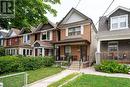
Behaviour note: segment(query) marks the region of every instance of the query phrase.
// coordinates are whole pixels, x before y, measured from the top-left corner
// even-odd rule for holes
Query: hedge
[[[101,61],[103,62],[99,65],[95,65],[95,70],[98,71],[109,73],[129,73],[130,69],[130,66],[124,64],[120,64],[116,61],[112,60],[113,61],[107,60],[109,61]]]
[[[38,69],[42,67],[46,67],[51,66],[54,64],[54,58],[52,57],[24,57],[20,56],[22,57],[16,56],[2,56],[4,57],[0,57],[0,74],[12,72],[19,72],[23,71],[32,70]]]

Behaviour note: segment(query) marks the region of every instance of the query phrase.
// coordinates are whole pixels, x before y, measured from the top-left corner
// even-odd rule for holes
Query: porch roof
[[[53,47],[51,43],[49,42],[51,41],[40,41],[39,40],[35,41],[32,45],[32,47],[41,47],[48,48],[52,48]]]
[[[91,43],[85,39],[77,38],[74,39],[67,39],[55,42],[53,42],[54,44],[59,45],[84,45],[82,44],[86,45]]]

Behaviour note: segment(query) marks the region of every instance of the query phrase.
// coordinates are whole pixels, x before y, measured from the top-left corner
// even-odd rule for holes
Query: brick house
[[[89,63],[91,64],[94,60],[94,56],[96,49],[96,40],[95,36],[97,31],[91,19],[77,10],[73,8],[72,8],[64,18],[58,23],[57,28],[57,38],[58,38],[56,42],[53,42],[55,46],[55,51],[56,61],[62,61],[67,60],[67,56],[70,55],[74,58],[71,59],[74,61],[81,61],[85,63]]]
[[[100,63],[100,59],[111,59],[118,60],[120,62],[126,63],[130,63],[130,9],[120,6],[119,6],[116,8],[106,16],[100,17],[98,33],[97,34],[98,43],[97,44],[97,53],[100,54],[97,59],[97,63]]]
[[[56,40],[56,36],[54,35],[56,35],[54,29],[55,29],[55,25],[51,22],[50,21],[46,24],[42,24],[42,23],[36,28],[34,28],[30,30],[26,30],[24,29],[20,30],[12,28],[6,36],[5,38],[4,45],[5,49],[6,47],[6,53],[10,55],[18,55],[35,56],[51,56],[53,53],[53,46],[52,41],[55,41]]]

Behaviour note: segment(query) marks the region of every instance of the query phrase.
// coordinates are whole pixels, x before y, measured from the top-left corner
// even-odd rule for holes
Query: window
[[[128,28],[128,15],[122,15],[120,16],[112,17],[111,20],[111,30],[123,29]]]
[[[71,46],[65,46],[65,54],[71,54]]]
[[[82,34],[81,33],[81,26],[76,27],[68,28],[68,36],[74,36]]]
[[[42,40],[51,40],[51,32],[49,31],[45,32],[42,34]]]
[[[29,43],[30,41],[30,35],[24,35],[23,38],[23,42],[25,43]]]
[[[111,42],[108,42],[108,50],[109,52],[118,51],[118,42],[117,41],[113,42],[115,41]]]

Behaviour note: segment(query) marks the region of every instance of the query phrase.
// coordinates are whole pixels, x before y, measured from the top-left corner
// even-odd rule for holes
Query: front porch
[[[127,40],[114,40],[110,41],[112,40],[106,41],[101,41],[100,44],[101,42],[100,47],[100,59],[103,60],[116,60],[120,63],[130,64],[130,39],[125,39]]]
[[[85,41],[78,41],[80,42],[76,41],[78,42],[73,42],[59,43],[55,44],[55,52],[56,62],[59,62],[57,63],[65,61],[70,61],[71,65],[74,61],[76,62],[77,61],[78,62],[79,61],[83,67],[85,67],[89,66],[89,45],[90,47],[89,43],[88,43]]]

